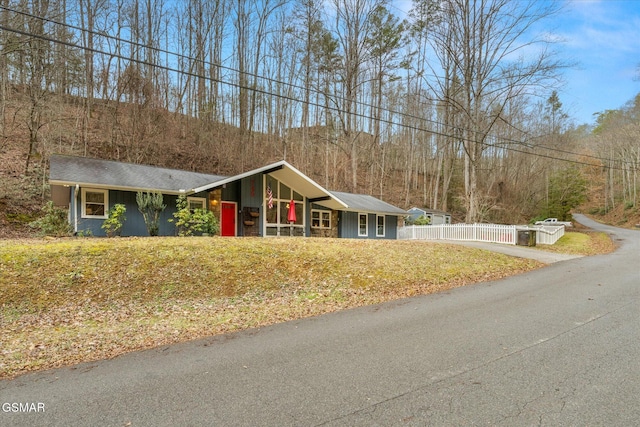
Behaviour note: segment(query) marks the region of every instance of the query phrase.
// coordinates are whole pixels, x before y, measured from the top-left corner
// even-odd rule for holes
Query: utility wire
[[[167,66],[96,49],[77,45],[77,44],[0,25],[0,30],[4,30],[54,43],[65,45],[69,47],[104,55],[192,77],[204,79],[233,87],[283,99],[294,102],[304,102],[290,96],[272,93],[266,90],[242,85],[209,76],[203,76],[199,74]],[[588,166],[603,166],[590,163],[516,149],[509,144],[523,145],[532,148],[521,141],[490,135],[487,135],[507,143],[507,145],[482,143],[487,147],[491,147],[549,159],[561,161]],[[352,116],[379,121],[390,125],[428,133],[439,136],[461,140],[463,138],[432,129],[426,129],[420,126],[397,122],[382,117],[377,118],[361,113],[349,112]],[[129,44],[136,47],[153,50],[157,52],[172,55],[181,59],[196,61],[194,58],[166,50],[141,44],[92,30],[92,34]],[[63,23],[6,7],[0,5],[2,9],[29,17],[44,20],[51,23],[83,32],[89,32],[88,30],[69,24]],[[433,124],[440,127],[451,127],[434,120],[416,116],[405,113],[383,108],[382,111],[388,114],[414,120]],[[587,155],[536,144],[533,148],[540,148],[572,155],[596,159],[605,162],[626,163],[630,162]],[[243,72],[242,74],[299,90],[307,90],[304,87],[248,72]],[[309,101],[309,105],[322,109],[327,109],[342,114],[347,113],[340,108]],[[241,72],[234,68],[206,61],[198,60],[207,64],[237,73]],[[354,100],[354,104],[373,109],[378,109],[374,105]],[[455,127],[458,130],[464,130],[477,133],[478,131]],[[314,93],[326,96],[323,92],[312,89]],[[336,97],[337,100],[346,102],[346,98]],[[619,167],[609,167],[613,169],[624,170]],[[520,131],[527,136],[527,132]]]

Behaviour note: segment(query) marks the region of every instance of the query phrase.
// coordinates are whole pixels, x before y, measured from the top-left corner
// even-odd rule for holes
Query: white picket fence
[[[551,245],[556,243],[565,233],[565,226],[561,225],[559,226],[535,226],[529,227],[537,230],[536,237],[536,244],[544,244]]]
[[[437,240],[474,241],[508,244],[516,245],[519,231],[536,230],[536,244],[553,244],[564,235],[564,226],[524,226],[489,224],[442,224],[440,225],[405,226],[398,229],[398,239]]]

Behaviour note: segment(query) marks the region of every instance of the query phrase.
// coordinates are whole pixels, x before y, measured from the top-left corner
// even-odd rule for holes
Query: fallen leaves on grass
[[[128,238],[124,239],[78,239],[8,243],[0,249],[0,291],[1,311],[0,326],[4,332],[0,338],[0,377],[10,377],[30,371],[113,357],[126,352],[326,313],[338,310],[440,291],[476,282],[496,279],[538,267],[539,263],[454,245],[432,244],[425,242],[320,239]]]

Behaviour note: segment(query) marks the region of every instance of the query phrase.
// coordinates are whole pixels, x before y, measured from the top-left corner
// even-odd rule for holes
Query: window
[[[265,236],[301,236],[305,235],[305,208],[306,202],[304,196],[282,182],[267,174],[264,178],[264,216]],[[290,216],[295,212],[295,221],[289,221]]]
[[[358,232],[358,236],[367,236],[368,234],[368,215],[366,214],[361,214],[358,214],[359,221],[358,219],[359,225]]]
[[[316,228],[331,229],[331,211],[315,210],[311,210],[311,227]]]
[[[384,237],[385,235],[385,217],[382,215],[377,215],[377,223],[376,236],[379,237]]]
[[[187,197],[187,202],[189,209],[192,213],[197,209],[205,210],[206,200],[205,198],[193,197]]]
[[[106,219],[108,215],[108,190],[86,189],[83,188],[81,196],[82,198],[82,212],[81,214],[83,218],[97,218]]]

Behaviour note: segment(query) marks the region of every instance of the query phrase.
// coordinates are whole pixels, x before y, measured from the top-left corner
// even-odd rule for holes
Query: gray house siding
[[[115,190],[109,190],[109,203],[108,210],[116,204],[123,204],[126,208],[125,219],[121,233],[122,236],[148,236],[147,228],[142,215],[138,210],[136,199],[136,193],[132,192]],[[77,198],[72,197],[72,208],[77,216],[77,225],[78,233],[87,235],[100,236],[107,236],[101,227],[105,219],[97,218],[82,218],[82,188],[80,188]],[[173,213],[176,212],[176,203],[177,197],[172,195],[163,195],[163,203],[168,207],[161,213],[159,223],[159,235],[164,236],[172,236],[176,234],[176,229],[174,224],[168,221],[173,218]],[[206,193],[201,193],[193,197],[207,197]]]
[[[124,204],[126,208],[125,219],[121,233],[124,236],[141,236],[148,235],[142,214],[137,210],[136,193],[119,191],[109,191],[109,202],[110,208],[117,204]],[[162,200],[167,204],[166,197]],[[94,235],[99,235],[95,232],[94,230]]]
[[[239,186],[237,182],[233,182],[225,185],[222,189],[222,201],[231,201],[238,202],[240,198],[240,190]]]
[[[390,215],[385,215],[385,239],[397,239],[397,231],[398,217]]]
[[[306,237],[310,237],[311,235],[311,213],[310,204],[306,199],[305,204],[305,213],[304,218],[305,216],[304,236]]]
[[[258,235],[261,236],[264,234],[263,225],[263,211],[262,207],[263,201],[263,174],[261,173],[240,179],[240,193],[238,199],[239,200],[238,209],[241,210],[244,208],[258,208],[260,214],[256,222],[258,229]],[[239,217],[238,224],[240,228],[238,235],[241,236],[245,235],[243,228],[244,227],[243,218]]]
[[[367,236],[358,236],[359,222],[359,212],[341,211],[338,215],[338,237],[361,239],[397,239],[397,216],[391,215],[385,215],[385,233],[384,237],[376,235],[377,227],[377,214],[367,213],[368,221],[367,226],[368,232]],[[262,182],[262,174],[242,179],[240,182],[228,184],[222,191],[222,200],[237,202],[239,211],[246,207],[252,207],[259,208],[260,214],[258,225],[260,229],[259,235],[263,235]],[[147,236],[148,234],[142,214],[138,211],[135,192],[115,190],[109,190],[109,209],[116,204],[124,204],[126,208],[126,218],[121,232],[121,236]],[[77,220],[77,228],[79,233],[96,236],[106,236],[101,227],[105,219],[95,218],[82,218],[82,187],[78,192],[77,198],[73,197],[74,189],[70,187],[71,197],[71,212],[75,212]],[[160,216],[159,236],[171,236],[176,235],[176,228],[173,222],[169,222],[176,210],[177,195],[163,195],[163,201],[167,206]],[[311,209],[328,209],[305,201],[305,224],[304,235],[308,237],[311,233]],[[239,212],[237,222],[238,226],[237,233],[238,237],[244,235],[242,216]],[[209,192],[202,192],[188,196],[205,198],[208,206]]]
[[[367,213],[367,236],[362,236],[358,235],[359,225],[359,213],[355,212],[346,212],[342,211],[339,216],[338,236],[344,238],[367,239],[397,239],[397,227],[398,217],[394,215],[384,215],[385,219],[385,236],[376,236],[377,226],[377,214]]]
[[[357,214],[353,212],[339,212],[338,238],[358,238],[357,231]]]

